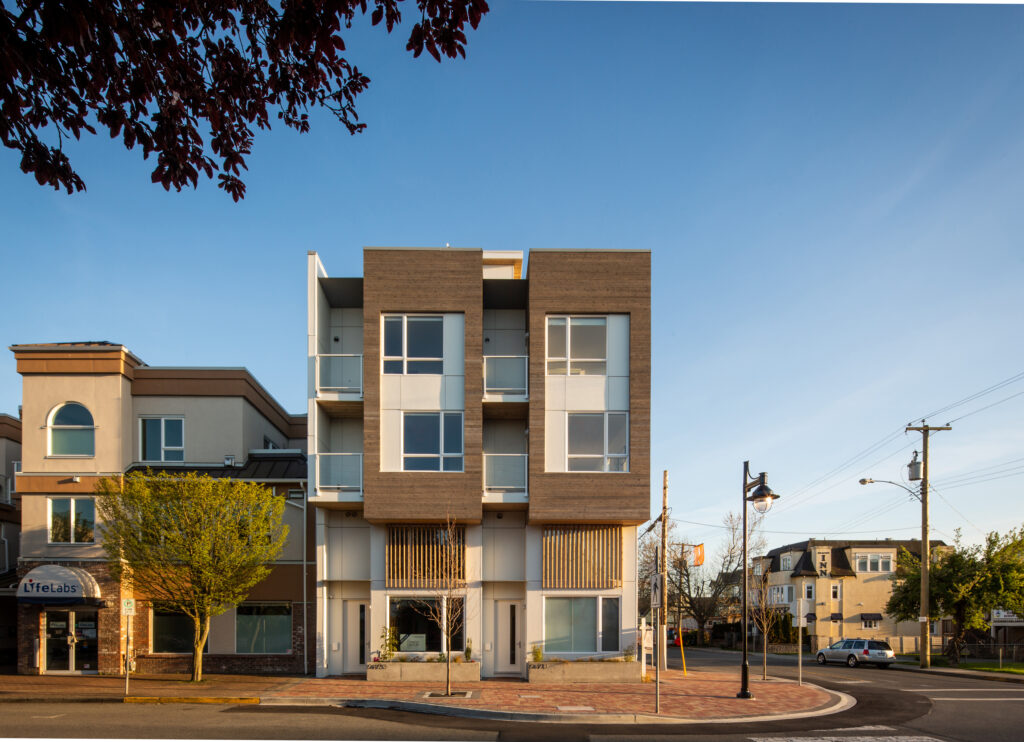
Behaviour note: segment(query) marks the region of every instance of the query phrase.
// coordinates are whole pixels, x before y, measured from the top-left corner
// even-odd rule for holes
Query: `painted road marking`
[[[831,680],[827,681],[837,684],[863,684],[873,682],[869,680]]]
[[[941,693],[950,692],[1007,692],[1024,693],[1024,688],[954,688],[932,687],[930,688],[907,688],[901,689],[907,692],[937,692]]]
[[[568,712],[584,712],[582,711],[590,712],[594,711],[594,707],[584,706],[558,706],[556,707],[559,711]]]
[[[917,735],[911,736],[834,736],[812,737],[756,737],[748,738],[753,742],[942,742],[938,738]]]
[[[975,702],[988,701],[1017,702],[1024,701],[1024,697],[1020,698],[1004,697],[981,698],[977,697],[932,697],[931,700],[936,701],[966,701]]]
[[[842,732],[865,731],[895,731],[895,728],[883,725],[865,725],[863,726],[831,729],[825,730],[811,730],[814,732],[822,732],[826,731],[831,732]]]

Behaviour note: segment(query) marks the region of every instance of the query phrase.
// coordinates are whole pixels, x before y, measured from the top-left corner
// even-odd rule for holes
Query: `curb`
[[[948,678],[955,678],[972,679],[1017,684],[1024,684],[1024,676],[1002,673],[971,670],[964,670],[952,668],[935,668],[923,669],[917,666],[898,663],[893,663],[890,668],[902,671]]]

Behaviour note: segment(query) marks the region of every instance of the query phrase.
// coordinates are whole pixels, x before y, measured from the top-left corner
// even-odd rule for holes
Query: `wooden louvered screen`
[[[542,588],[597,589],[622,587],[622,528],[617,526],[573,525],[553,525],[544,527],[542,540],[543,564]]]
[[[449,530],[446,526],[396,525],[389,526],[386,550],[386,587],[393,588],[446,587],[450,581],[453,587],[465,587],[465,528],[456,525]]]

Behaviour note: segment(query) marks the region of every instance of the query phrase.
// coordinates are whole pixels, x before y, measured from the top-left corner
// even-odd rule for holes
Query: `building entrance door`
[[[343,640],[344,644],[343,659],[343,672],[347,674],[365,673],[370,648],[369,633],[369,604],[362,601],[344,600],[344,619]]]
[[[87,674],[98,673],[98,652],[97,611],[93,609],[81,610],[52,610],[46,612],[45,645],[45,673],[68,673]]]
[[[522,624],[522,612],[521,603],[514,601],[501,600],[495,602],[497,614],[496,673],[521,673],[522,665],[522,648],[521,644]]]

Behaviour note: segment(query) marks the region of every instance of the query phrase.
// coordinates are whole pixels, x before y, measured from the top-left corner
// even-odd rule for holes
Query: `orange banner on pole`
[[[703,565],[705,556],[704,553],[704,544],[699,544],[693,546],[693,565],[698,567]]]

